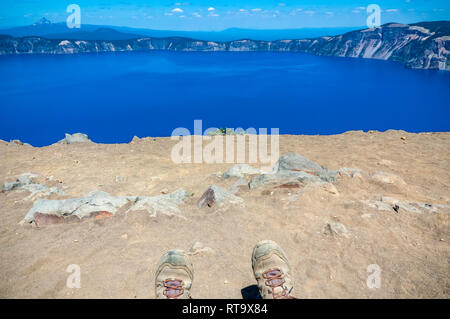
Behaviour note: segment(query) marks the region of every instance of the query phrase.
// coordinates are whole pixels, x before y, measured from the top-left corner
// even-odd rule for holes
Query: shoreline
[[[0,55],[30,53],[69,54],[91,52],[150,51],[154,50],[175,51],[208,51],[212,52],[233,51],[254,51],[275,52],[284,51],[309,53],[319,56],[331,56],[386,60],[401,62],[406,68],[417,69],[450,70],[446,48],[448,35],[439,28],[448,25],[450,21],[439,21],[430,23],[406,24],[389,23],[376,28],[352,31],[336,36],[326,36],[309,39],[294,39],[267,41],[245,39],[225,42],[196,40],[182,37],[164,38],[141,37],[136,39],[124,40],[83,40],[49,39],[40,36],[17,38],[6,35],[0,36]]]

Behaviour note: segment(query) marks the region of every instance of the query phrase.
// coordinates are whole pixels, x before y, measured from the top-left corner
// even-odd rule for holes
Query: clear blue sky
[[[47,18],[53,22],[60,22],[65,21],[68,15],[65,10],[69,4],[78,4],[81,8],[82,22],[87,24],[116,25],[159,29],[182,30],[220,30],[232,27],[267,29],[313,27],[328,27],[361,26],[365,25],[367,15],[364,8],[371,4],[377,4],[382,8],[381,23],[392,22],[408,23],[433,20],[450,20],[450,0],[334,0],[213,0],[189,0],[185,1],[151,0],[0,0],[0,27],[14,26],[31,24],[43,17]]]

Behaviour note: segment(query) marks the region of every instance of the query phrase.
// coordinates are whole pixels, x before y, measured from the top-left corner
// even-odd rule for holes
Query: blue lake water
[[[18,139],[36,146],[49,145],[64,137],[64,133],[84,132],[98,143],[118,143],[129,142],[133,136],[170,136],[173,129],[184,126],[193,132],[193,120],[202,119],[204,127],[280,128],[280,134],[334,134],[352,130],[373,130],[402,129],[412,132],[435,131],[450,131],[450,72],[407,70],[402,64],[383,61],[315,56],[296,53],[230,53],[156,52],[107,53],[101,54],[4,56],[0,57],[0,140]]]

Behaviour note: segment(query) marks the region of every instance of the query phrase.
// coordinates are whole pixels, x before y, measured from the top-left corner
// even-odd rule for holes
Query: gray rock
[[[402,187],[407,185],[405,181],[400,177],[394,174],[380,171],[375,171],[370,174],[370,177],[373,181],[384,184],[390,184],[395,185],[399,187]]]
[[[58,143],[62,144],[66,144],[83,143],[92,142],[86,134],[81,133],[67,134],[66,132],[65,136],[66,137],[58,142]]]
[[[17,179],[17,180],[20,184],[25,185],[33,183],[37,182],[35,181],[41,176],[33,173],[31,173],[27,172],[29,173],[24,173],[20,175]]]
[[[371,200],[361,200],[361,202],[373,209],[381,211],[393,211],[393,206],[388,203],[382,202],[383,201]]]
[[[434,212],[449,214],[450,214],[450,205],[441,204],[437,204],[431,205],[430,204],[418,203],[419,205],[423,205],[425,206]]]
[[[261,174],[261,170],[259,169],[254,168],[247,164],[237,164],[228,169],[223,175],[223,178],[228,179],[226,178],[236,177],[241,178],[245,176],[246,175],[252,175]]]
[[[205,247],[201,242],[195,242],[191,247],[187,253],[187,254],[191,256],[200,255],[211,255],[215,253],[213,249],[209,247]]]
[[[240,191],[238,190],[242,187],[246,187],[247,189],[249,188],[248,183],[248,181],[244,178],[240,178],[231,186],[230,191],[231,193],[235,194]]]
[[[142,139],[136,136],[134,136],[130,142],[130,144],[134,144],[140,141]]]
[[[36,181],[42,176],[36,174],[30,173],[25,173],[16,178],[16,182],[5,182],[2,187],[2,191],[23,190],[31,192],[24,200],[29,200],[37,196],[48,196],[52,194],[65,195],[64,191],[59,187],[49,187],[44,184],[40,184]]]
[[[129,211],[147,211],[151,217],[156,217],[158,213],[170,216],[175,215],[181,216],[181,211],[178,206],[184,203],[184,200],[190,196],[188,192],[182,189],[180,189],[172,193],[150,197],[143,196],[131,197],[127,197],[128,200],[134,200],[134,205],[129,208]]]
[[[15,140],[10,140],[10,143],[9,141],[8,146],[21,146],[25,144],[21,141],[17,139]]]
[[[263,174],[253,178],[249,184],[250,189],[254,189],[258,187],[269,185],[279,185],[291,183],[319,183],[323,181],[319,176],[312,175],[302,171],[301,172],[291,171],[282,171],[275,173],[267,174]]]
[[[164,195],[166,199],[176,204],[183,204],[185,199],[191,196],[190,195],[187,191],[184,190],[184,189],[180,189],[172,193],[165,195]]]
[[[136,200],[132,197],[114,197],[103,191],[93,191],[86,196],[81,198],[58,200],[39,199],[35,201],[33,206],[26,215],[23,221],[28,223],[34,221],[34,216],[36,212],[43,214],[47,214],[59,216],[76,216],[81,219],[81,218],[89,216],[93,212],[105,211],[114,214],[116,213],[117,209],[123,206],[130,200]]]
[[[2,191],[11,191],[20,186],[22,185],[18,182],[5,182],[2,186]]]
[[[211,207],[218,203],[220,207],[225,203],[238,204],[243,203],[243,199],[234,195],[230,192],[226,190],[215,185],[212,185],[207,189],[198,201],[197,204],[198,207],[201,208],[206,206]]]
[[[24,200],[30,200],[34,198],[34,197],[51,196],[49,195],[55,194],[60,196],[64,196],[65,192],[59,187],[49,187],[45,185],[41,184],[27,184],[29,185],[24,185],[21,189],[29,191],[30,193],[26,198],[25,196]]]
[[[361,202],[374,209],[381,211],[395,211],[400,212],[404,211],[410,213],[415,213],[419,214],[428,213],[439,213],[450,214],[450,205],[434,204],[415,202],[404,202],[394,198],[390,197],[383,196],[380,200],[362,200]]]
[[[358,177],[362,177],[363,173],[363,171],[359,169],[355,168],[351,168],[343,167],[345,168],[338,169],[336,172],[341,175],[348,177],[353,177],[351,178]]]
[[[128,211],[135,211],[142,210],[147,211],[153,218],[158,212],[168,215],[180,214],[181,210],[177,207],[190,195],[182,189],[170,194],[151,197],[139,196],[131,196],[115,197],[103,191],[93,191],[84,197],[71,199],[57,200],[39,199],[35,201],[33,206],[29,211],[22,222],[33,222],[35,213],[47,214],[66,217],[71,216],[75,216],[81,218],[92,216],[92,213],[99,212],[108,212],[112,214],[116,213],[118,209],[131,201],[132,205]]]
[[[305,183],[328,182],[335,182],[338,173],[335,171],[331,171],[324,167],[319,165],[300,155],[295,153],[289,153],[280,157],[275,166],[272,173],[265,174],[255,177],[249,182],[250,190],[265,185],[277,185],[291,183]]]
[[[289,153],[280,157],[274,168],[275,172],[291,171],[298,172],[303,172],[307,173],[311,175],[318,176],[323,180],[329,182],[335,181],[337,173],[329,170],[327,168],[320,165],[296,153]]]
[[[349,233],[345,226],[343,224],[336,222],[329,222],[327,226],[328,230],[332,235],[336,235],[340,236],[349,237]]]

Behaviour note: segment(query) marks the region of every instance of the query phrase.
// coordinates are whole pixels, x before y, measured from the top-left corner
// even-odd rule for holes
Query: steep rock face
[[[391,23],[380,27],[349,32],[339,36],[310,39],[265,41],[248,40],[248,39],[225,42],[204,41],[178,37],[168,38],[143,38],[127,40],[107,41],[89,40],[58,40],[33,37],[14,38],[10,36],[0,36],[0,55],[9,54],[66,54],[96,52],[165,50],[176,51],[265,51],[276,52],[280,51],[297,52],[304,52],[324,56],[332,56],[389,60],[403,62],[408,68],[450,70],[450,21],[439,21],[435,22],[426,22],[410,25]]]

